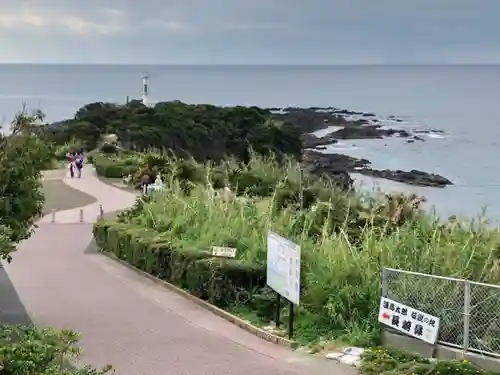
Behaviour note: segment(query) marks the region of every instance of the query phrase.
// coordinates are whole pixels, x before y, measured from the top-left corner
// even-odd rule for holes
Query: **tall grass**
[[[499,254],[500,250],[500,234],[498,229],[474,228],[470,225],[458,222],[441,223],[430,214],[418,211],[418,199],[382,195],[375,198],[351,192],[346,193],[336,190],[326,182],[315,179],[303,172],[297,164],[291,162],[283,167],[273,161],[254,158],[246,169],[263,179],[276,180],[272,194],[264,198],[244,194],[226,200],[214,191],[212,174],[221,174],[221,167],[203,166],[204,183],[194,183],[188,195],[172,170],[167,174],[166,191],[155,195],[132,220],[137,223],[157,230],[176,247],[192,249],[206,249],[212,246],[231,246],[237,248],[237,258],[250,263],[265,264],[267,231],[270,229],[300,244],[302,251],[302,290],[297,333],[303,341],[337,338],[346,339],[356,344],[371,344],[377,337],[377,317],[380,294],[380,272],[383,267],[399,268],[413,271],[471,279],[489,283],[498,283],[500,279]],[[283,196],[291,186],[299,185],[301,194],[321,184],[323,190],[316,190],[318,199],[305,208],[300,204],[283,205]],[[329,192],[326,196],[320,197],[325,191]]]

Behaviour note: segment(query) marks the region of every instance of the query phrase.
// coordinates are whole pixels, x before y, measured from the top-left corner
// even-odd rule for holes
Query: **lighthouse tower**
[[[150,105],[149,104],[149,86],[148,84],[149,76],[147,72],[143,77],[143,84],[142,99],[142,103],[146,106]]]

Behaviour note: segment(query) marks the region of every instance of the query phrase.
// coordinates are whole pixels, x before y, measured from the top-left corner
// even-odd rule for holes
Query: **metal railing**
[[[438,343],[467,351],[491,356],[500,357],[500,286],[475,282],[466,280],[432,275],[395,269],[384,268],[381,275],[381,290],[382,296],[399,302],[440,318],[440,327]]]

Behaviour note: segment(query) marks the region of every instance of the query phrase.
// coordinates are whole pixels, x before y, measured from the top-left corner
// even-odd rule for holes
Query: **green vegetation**
[[[374,348],[369,350],[363,354],[361,372],[362,375],[499,375],[500,372],[490,372],[483,370],[466,360],[446,361],[426,359],[406,352],[382,348]]]
[[[53,158],[52,147],[37,136],[39,129],[37,124],[44,116],[39,112],[29,115],[24,109],[15,117],[8,135],[0,135],[0,258],[10,262],[12,253],[19,242],[30,237],[35,221],[42,213],[44,197],[40,180],[42,170],[51,166]],[[5,375],[101,375],[108,372],[109,368],[98,370],[90,368],[72,370],[67,361],[77,357],[79,352],[76,346],[78,336],[72,332],[32,327],[16,327],[0,324],[0,374]]]
[[[37,128],[36,124],[43,116],[40,112],[29,116],[24,109],[15,118],[12,122],[9,136],[0,135],[0,258],[10,261],[10,254],[16,249],[16,244],[30,236],[36,219],[41,215],[44,198],[42,193],[40,180],[41,172],[50,162],[50,148],[41,140],[35,136]]]
[[[77,143],[88,150],[96,149],[101,143],[103,135],[114,134],[125,149],[144,150],[152,147],[171,150],[177,156],[191,156],[200,161],[211,160],[222,160],[231,154],[240,160],[247,160],[249,147],[259,154],[275,153],[277,155],[288,154],[299,156],[301,152],[300,132],[295,126],[272,119],[269,111],[254,107],[218,107],[210,105],[189,105],[177,101],[157,103],[154,108],[147,107],[138,101],[133,101],[127,105],[118,105],[107,103],[91,103],[78,110],[73,119],[43,127],[43,138],[57,145],[73,145]]]
[[[266,237],[268,228],[300,244],[302,251],[302,282],[301,305],[297,310],[296,339],[301,344],[317,345],[327,340],[339,340],[362,346],[376,344],[379,340],[378,309],[380,294],[380,271],[384,266],[441,275],[448,275],[494,283],[500,280],[497,249],[500,243],[498,229],[473,228],[457,221],[443,223],[419,209],[420,200],[416,196],[382,195],[372,198],[353,192],[340,191],[324,179],[311,175],[292,160],[281,163],[254,155],[245,166],[233,161],[199,164],[192,160],[170,158],[163,154],[151,151],[148,155],[129,152],[108,157],[100,154],[93,155],[98,173],[112,173],[117,176],[134,171],[137,179],[142,173],[154,171],[165,176],[166,190],[164,194],[157,193],[150,199],[139,199],[135,207],[123,213],[117,221],[104,221],[97,224],[94,231],[98,245],[103,249],[147,272],[187,289],[195,295],[265,325],[274,318],[274,295],[265,286]],[[442,290],[427,290],[416,291],[426,295],[425,305],[418,308],[443,316],[447,312],[435,310],[443,296]],[[236,260],[215,259],[207,252],[211,246],[229,246],[238,248]],[[490,344],[500,333],[491,325],[475,333]],[[442,319],[443,332],[448,335],[457,321]],[[219,190],[228,185],[237,197],[223,198]],[[402,282],[398,287],[402,290],[411,286]]]
[[[0,326],[0,374],[5,375],[101,375],[111,372],[111,367],[107,366],[102,369],[98,370],[87,367],[80,369],[72,369],[68,362],[79,357],[80,351],[76,346],[78,339],[78,335],[70,331],[58,331],[51,329],[44,329],[33,327]]]

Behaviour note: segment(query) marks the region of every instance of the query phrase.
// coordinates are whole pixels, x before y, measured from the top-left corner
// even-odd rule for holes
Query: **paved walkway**
[[[98,366],[109,363],[114,366],[117,375],[307,375],[326,375],[357,374],[354,369],[320,358],[294,352],[259,339],[195,304],[157,285],[98,253],[84,251],[92,241],[92,223],[78,223],[81,211],[77,209],[56,212],[56,221],[63,224],[50,224],[50,215],[42,219],[34,235],[21,245],[11,264],[4,266],[31,319],[37,325],[71,329],[82,334],[81,345],[84,352],[83,363]],[[106,212],[126,208],[134,202],[134,194],[102,183],[88,171],[81,179],[64,179],[65,184],[95,197],[98,201],[83,208],[85,221],[92,222],[96,220],[100,203]]]

